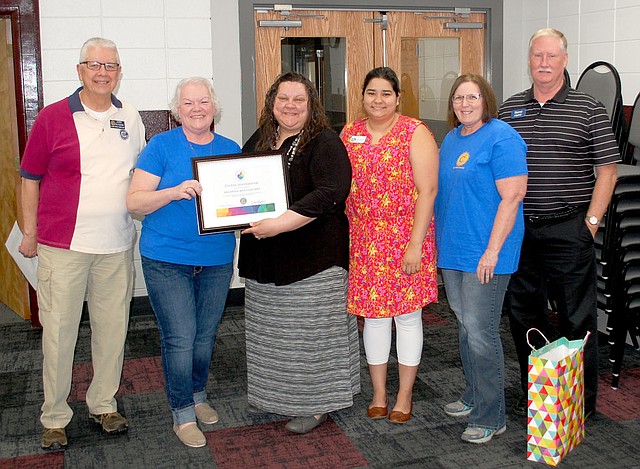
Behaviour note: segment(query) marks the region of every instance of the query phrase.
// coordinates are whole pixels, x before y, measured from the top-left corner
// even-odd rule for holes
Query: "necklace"
[[[301,131],[296,137],[287,151],[286,155],[287,159],[287,163],[288,167],[290,167],[295,157],[298,147],[303,131]]]
[[[212,151],[213,141],[215,139],[211,138],[213,139],[207,144],[200,144],[194,143],[200,147],[204,147],[208,144],[208,153],[207,151],[205,155],[199,155],[192,143],[192,142],[187,139],[187,142],[190,148],[192,153],[195,157],[202,156],[212,156],[213,150]]]

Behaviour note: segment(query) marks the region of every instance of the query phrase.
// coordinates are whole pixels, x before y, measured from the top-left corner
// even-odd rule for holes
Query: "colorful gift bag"
[[[528,409],[527,432],[527,460],[542,462],[555,467],[562,458],[581,442],[584,436],[584,383],[583,352],[589,333],[584,340],[569,340],[562,338],[550,343],[538,329],[530,329],[527,333],[527,340],[532,350],[528,362]],[[536,331],[544,337],[547,345],[537,350],[530,344],[529,335],[532,331]]]

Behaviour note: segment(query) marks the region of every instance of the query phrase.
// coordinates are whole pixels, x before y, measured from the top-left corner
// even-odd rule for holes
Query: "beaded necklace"
[[[295,157],[298,147],[303,131],[301,131],[296,137],[287,151],[286,155],[287,159],[287,163],[288,167],[290,167]]]

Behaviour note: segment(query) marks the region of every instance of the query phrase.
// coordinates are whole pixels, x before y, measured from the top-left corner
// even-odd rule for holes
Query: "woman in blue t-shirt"
[[[526,145],[518,133],[507,124],[497,119],[497,105],[494,93],[485,79],[477,74],[465,74],[456,79],[449,94],[448,119],[451,130],[444,139],[440,152],[439,189],[435,205],[436,244],[438,249],[438,266],[441,270],[449,303],[458,320],[460,353],[465,376],[465,391],[458,400],[443,407],[446,413],[453,416],[469,416],[469,423],[461,438],[470,443],[483,443],[505,431],[504,361],[499,329],[503,302],[510,275],[517,269],[524,228],[522,201],[525,195],[527,182]]]
[[[218,422],[218,414],[206,401],[206,386],[215,337],[223,312],[231,278],[235,240],[234,233],[199,235],[196,213],[195,196],[201,194],[202,186],[192,176],[191,157],[240,153],[239,145],[209,129],[219,108],[214,90],[208,78],[194,77],[182,80],[178,85],[171,106],[172,114],[183,125],[153,137],[140,155],[127,196],[127,208],[134,213],[144,215],[140,244],[143,272],[150,300],[160,331],[162,361],[166,392],[173,417],[174,431],[182,443],[191,447],[203,447],[207,441],[196,423],[212,424]]]

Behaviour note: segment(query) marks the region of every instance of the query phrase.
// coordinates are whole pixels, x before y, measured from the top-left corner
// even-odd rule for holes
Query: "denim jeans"
[[[160,333],[162,365],[165,382],[165,387],[175,426],[196,421],[195,412],[195,405],[205,402],[209,368],[213,351],[215,336],[223,313],[232,273],[232,263],[216,266],[191,266],[158,261],[142,256],[143,271],[151,305],[156,316]]]
[[[495,430],[502,428],[505,424],[504,361],[502,345],[499,328],[504,297],[510,278],[509,274],[495,275],[489,283],[480,284],[475,272],[464,272],[453,270],[442,270],[443,277],[448,301],[458,320],[459,326],[459,348],[465,376],[465,391],[460,399],[463,403],[472,407],[469,417],[469,426]]]

